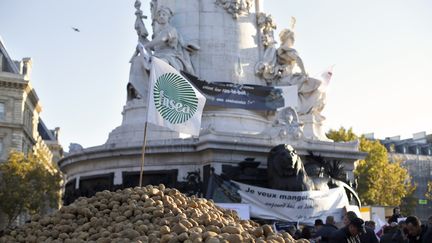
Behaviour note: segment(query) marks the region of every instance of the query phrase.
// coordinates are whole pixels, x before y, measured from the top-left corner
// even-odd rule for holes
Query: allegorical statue
[[[300,116],[308,114],[314,115],[317,121],[324,119],[320,114],[324,107],[325,103],[325,93],[323,87],[327,84],[322,80],[309,77],[307,74],[302,60],[296,49],[293,48],[295,38],[293,30],[295,19],[292,19],[291,29],[284,29],[279,33],[280,45],[278,48],[275,47],[276,43],[273,37],[273,31],[276,27],[271,17],[260,13],[257,17],[258,23],[261,33],[261,43],[264,49],[263,57],[256,65],[255,70],[256,74],[265,80],[270,85],[296,85],[298,88],[298,99],[297,112]],[[301,72],[294,72],[296,66]]]
[[[145,48],[153,51],[153,55],[165,61],[178,70],[182,70],[191,74],[195,74],[190,58],[190,53],[199,50],[199,46],[192,44],[186,44],[176,28],[170,25],[170,21],[173,14],[169,7],[159,6],[155,17],[156,23],[154,26],[154,36],[152,40],[144,45]]]
[[[169,8],[164,6],[158,5],[157,1],[152,1],[151,6],[153,33],[153,37],[151,41],[148,40],[148,32],[142,19],[148,18],[140,11],[141,2],[136,0],[135,5],[136,10],[135,14],[136,16],[135,27],[138,37],[138,44],[134,53],[131,59],[131,65],[129,82],[127,86],[127,100],[132,101],[138,99],[146,99],[148,88],[148,72],[149,68],[147,59],[150,54],[163,60],[179,71],[184,71],[191,74],[195,74],[190,58],[190,53],[200,50],[198,46],[190,43],[186,43],[178,32],[176,28],[170,25],[170,21],[173,14]]]
[[[264,49],[262,59],[256,64],[255,69],[256,74],[266,80],[267,83],[269,84],[276,79],[279,78],[276,68],[277,58],[277,54],[276,56],[277,50],[276,45],[277,43],[274,38],[274,30],[276,29],[276,25],[271,15],[268,15],[264,13],[259,13],[257,16],[257,23],[259,28],[261,32],[261,42]]]
[[[324,107],[325,103],[325,92],[322,91],[323,81],[318,79],[312,78],[308,76],[305,70],[303,62],[298,53],[293,47],[295,39],[293,30],[283,29],[279,35],[281,43],[280,47],[277,50],[277,65],[276,69],[278,74],[280,77],[280,85],[297,85],[298,89],[298,105],[297,112],[299,115],[312,114],[317,116],[321,116],[320,114]],[[294,73],[293,70],[295,66],[299,67],[301,73]]]

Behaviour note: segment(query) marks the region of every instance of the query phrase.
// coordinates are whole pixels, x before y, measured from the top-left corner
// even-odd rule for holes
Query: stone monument
[[[129,81],[126,86],[127,98],[122,114],[122,124],[112,131],[104,145],[72,151],[58,163],[67,176],[66,195],[91,194],[95,188],[108,189],[137,185],[144,140],[144,126],[146,118],[149,68],[146,64],[144,52],[149,53],[165,61],[178,70],[205,82],[216,94],[213,98],[210,94],[203,113],[200,136],[192,137],[149,124],[145,152],[144,183],[164,183],[170,186],[187,181],[187,174],[193,172],[201,177],[204,191],[210,171],[221,174],[226,165],[235,166],[247,157],[253,157],[257,161],[266,161],[268,151],[277,144],[288,143],[294,146],[300,156],[308,155],[309,150],[326,158],[336,158],[342,160],[349,180],[353,180],[354,161],[365,156],[358,152],[358,143],[335,143],[326,138],[321,128],[324,118],[321,114],[325,103],[325,88],[328,80],[308,77],[302,60],[294,47],[294,18],[290,27],[280,32],[279,45],[273,36],[277,26],[271,16],[262,12],[264,0],[151,0],[150,5],[150,19],[153,35],[151,39],[145,25],[140,0],[135,1],[135,27],[138,37],[138,44],[132,54]],[[275,109],[265,109],[280,92],[279,85],[294,91],[294,96],[284,98],[298,101]],[[261,92],[266,95],[251,101],[261,104],[260,108],[255,104],[243,103],[225,97],[224,90],[232,97]],[[294,66],[298,66],[301,72],[295,72]],[[267,163],[260,163],[264,169]]]

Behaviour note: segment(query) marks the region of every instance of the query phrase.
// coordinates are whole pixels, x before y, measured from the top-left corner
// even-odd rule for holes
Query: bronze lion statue
[[[314,190],[314,185],[313,181],[309,178],[305,170],[303,163],[297,153],[291,145],[285,144],[280,144],[270,150],[267,161],[268,169],[268,179],[269,187],[273,189],[289,191],[303,191]]]

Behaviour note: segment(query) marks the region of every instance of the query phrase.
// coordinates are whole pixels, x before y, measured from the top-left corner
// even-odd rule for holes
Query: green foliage
[[[20,213],[27,212],[31,214],[38,213],[47,206],[53,207],[57,207],[60,199],[60,193],[62,176],[58,169],[54,167],[51,162],[46,160],[43,152],[39,151],[34,155],[31,154],[26,157],[23,153],[15,152],[11,152],[6,162],[0,164],[0,210],[4,212],[8,217],[8,227]]]
[[[328,133],[326,134],[328,138],[329,138],[336,142],[344,142],[353,141],[359,138],[358,137],[352,130],[352,127],[347,130],[343,127],[342,127],[338,130],[336,130],[330,129]]]
[[[425,194],[425,196],[428,200],[432,200],[432,181],[428,181],[427,186],[427,190]]]
[[[360,151],[368,153],[365,159],[359,161],[354,173],[358,180],[358,186],[357,191],[362,202],[367,205],[372,205],[393,206],[401,204],[403,198],[408,197],[413,194],[416,186],[411,183],[411,179],[406,169],[402,167],[400,162],[389,162],[386,148],[377,140],[369,140],[364,137],[360,137]],[[338,131],[330,130],[327,136],[335,141],[351,141],[359,138],[353,133],[351,128],[348,130],[342,127]]]

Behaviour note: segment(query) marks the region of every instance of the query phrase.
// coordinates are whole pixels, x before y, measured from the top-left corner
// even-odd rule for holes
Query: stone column
[[[200,46],[200,50],[191,58],[197,76],[207,81],[214,82],[229,82],[243,84],[265,85],[265,82],[255,75],[254,67],[259,58],[259,53],[255,9],[255,1],[250,1],[251,5],[248,12],[240,14],[236,18],[214,0],[184,0],[180,1],[172,0],[159,0],[158,4],[170,7],[174,14],[170,24],[176,28],[186,42],[194,43]],[[203,116],[202,128],[225,132],[240,133],[257,133],[263,131],[268,123],[264,113],[247,110],[206,106]]]

